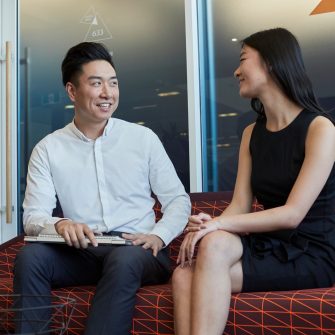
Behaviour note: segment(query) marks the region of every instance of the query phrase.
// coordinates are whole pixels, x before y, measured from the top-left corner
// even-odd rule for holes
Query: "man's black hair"
[[[71,82],[76,85],[78,76],[82,71],[82,66],[87,63],[92,61],[99,60],[104,60],[111,64],[115,70],[115,67],[111,55],[107,49],[103,44],[94,42],[83,42],[76,45],[69,49],[62,63],[61,70],[62,68],[62,80],[65,87],[67,82]]]

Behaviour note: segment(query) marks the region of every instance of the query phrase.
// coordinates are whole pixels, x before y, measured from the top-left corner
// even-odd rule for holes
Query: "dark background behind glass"
[[[23,199],[27,164],[32,149],[37,142],[47,134],[71,121],[73,117],[73,110],[65,107],[70,104],[61,82],[60,64],[68,48],[85,40],[101,40],[113,54],[120,83],[120,105],[114,116],[122,119],[143,124],[154,130],[161,139],[185,187],[189,191],[189,165],[187,111],[185,16],[184,0],[61,0],[55,1],[33,0],[20,0],[20,122],[20,162],[21,190],[19,204]],[[207,49],[209,44],[203,43],[201,53],[205,54],[211,51],[212,57],[205,56],[206,68],[213,67],[213,76],[206,73],[200,80],[203,94],[201,98],[203,107],[202,111],[203,151],[203,191],[220,190],[232,190],[235,182],[239,146],[242,132],[246,125],[254,121],[255,113],[251,111],[249,101],[239,97],[237,81],[232,76],[239,62],[240,40],[254,32],[278,26],[288,28],[296,35],[301,45],[307,70],[322,105],[329,110],[335,109],[334,75],[335,71],[335,12],[313,15],[309,15],[321,0],[302,1],[280,0],[196,0],[210,10],[210,16],[203,12],[213,47],[212,51]],[[208,87],[214,87],[214,94],[208,93]],[[208,109],[210,105],[213,114]]]
[[[205,18],[213,31],[213,49],[215,69],[215,76],[207,80],[214,80],[216,116],[216,142],[213,143],[212,131],[207,131],[207,156],[203,158],[208,167],[209,172],[207,176],[208,190],[233,190],[236,176],[238,153],[242,131],[246,126],[254,121],[256,114],[252,111],[248,100],[240,98],[238,84],[233,76],[233,72],[239,64],[240,41],[244,38],[257,31],[276,27],[283,27],[289,29],[299,40],[305,61],[306,69],[321,104],[334,115],[335,111],[335,87],[334,83],[335,67],[335,12],[324,13],[316,15],[309,15],[321,1],[263,0],[233,0],[201,0],[211,8],[211,13]],[[217,163],[213,164],[213,150],[216,154]],[[213,176],[216,168],[217,175],[217,185],[215,182]],[[209,123],[210,112],[206,109],[206,116]],[[208,91],[206,99],[209,99],[210,93]],[[237,41],[231,41],[235,37]]]
[[[114,117],[141,124],[150,128],[159,136],[178,173],[186,189],[189,190],[189,177],[186,66],[185,22],[184,1],[176,0],[101,0],[97,1],[81,0],[59,0],[55,1],[35,0],[20,0],[20,119],[21,123],[20,136],[20,166],[21,182],[19,203],[22,205],[28,161],[32,150],[36,143],[48,134],[72,121],[73,109],[62,84],[60,66],[66,51],[72,46],[83,41],[95,41],[104,43],[113,55],[120,88],[120,103]]]

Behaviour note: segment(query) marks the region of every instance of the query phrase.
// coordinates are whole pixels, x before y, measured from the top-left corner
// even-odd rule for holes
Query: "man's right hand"
[[[58,234],[61,235],[69,246],[73,246],[77,248],[87,248],[88,244],[86,237],[90,240],[93,246],[99,246],[92,231],[86,224],[80,223],[65,219],[65,220],[58,221],[55,225],[55,228]]]

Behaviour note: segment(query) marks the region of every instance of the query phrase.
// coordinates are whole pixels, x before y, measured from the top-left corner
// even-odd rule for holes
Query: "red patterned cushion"
[[[224,334],[231,335],[335,335],[335,287],[330,288],[280,292],[262,292],[234,294],[232,297],[228,322]],[[132,331],[132,335],[152,335],[173,334],[173,306],[171,288],[170,284],[149,286],[141,288],[137,295]],[[82,334],[89,307],[95,290],[94,286],[81,286],[54,290],[53,295],[75,298],[77,302],[70,322],[68,334],[75,335]],[[12,292],[12,274],[13,262],[16,254],[23,244],[22,237],[18,237],[0,247],[0,294],[7,294]],[[219,215],[229,203],[230,193],[221,193],[201,193],[191,194],[192,204],[192,213],[205,212],[213,216]],[[170,247],[170,258],[175,262],[180,244],[182,240],[182,236],[173,241]],[[161,216],[160,207],[157,203],[155,207],[157,218]],[[260,210],[262,209],[256,202],[253,210]]]
[[[247,293],[233,294],[228,322],[224,334],[229,335],[287,335],[325,335],[335,334],[335,287],[331,288],[296,291]],[[144,334],[173,334],[173,311],[171,285],[160,285],[142,288],[139,292],[133,323],[133,334],[139,335]]]

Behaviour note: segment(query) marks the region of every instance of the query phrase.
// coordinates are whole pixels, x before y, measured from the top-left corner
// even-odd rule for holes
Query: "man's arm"
[[[183,230],[188,221],[191,209],[190,199],[176,173],[175,169],[164,148],[157,136],[153,133],[152,140],[151,153],[149,165],[149,179],[152,190],[156,195],[162,206],[161,210],[163,214],[162,218],[155,226],[151,233],[151,234],[156,235],[167,245],[177,236],[182,233]]]
[[[191,207],[190,200],[184,188],[177,175],[173,165],[165,151],[164,147],[156,135],[151,130],[149,134],[151,141],[150,155],[149,162],[149,180],[152,192],[156,195],[162,206],[161,210],[163,214],[162,219],[156,223],[151,232],[146,234],[123,234],[123,237],[133,241],[133,245],[141,245],[146,249],[151,249],[155,257],[161,249],[166,246],[177,236],[182,232],[188,221]]]
[[[23,216],[23,223],[26,234],[31,235],[37,235],[41,232],[46,233],[51,233],[56,234],[54,226],[56,222],[62,220],[62,218],[56,217],[52,217],[52,212],[56,205],[56,193],[52,179],[47,152],[47,151],[42,141],[34,148],[29,162],[27,178],[27,184],[23,206],[24,211]]]
[[[27,180],[27,185],[25,197],[23,205],[24,210],[23,219],[24,229],[27,235],[50,234],[58,234],[62,235],[69,246],[87,248],[86,236],[95,247],[97,243],[93,233],[86,224],[82,223],[74,222],[67,218],[53,217],[52,212],[56,205],[56,193],[49,163],[48,154],[45,146],[40,142],[34,149],[31,156],[28,169]]]

